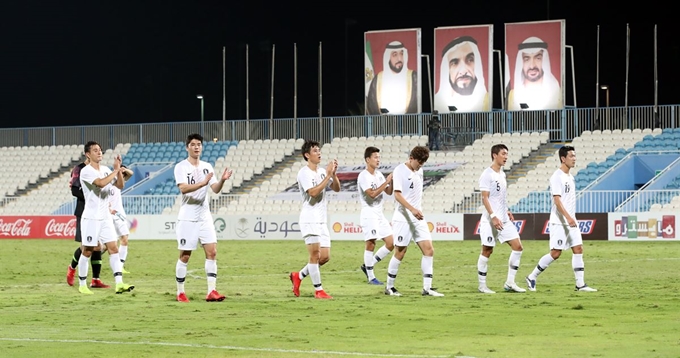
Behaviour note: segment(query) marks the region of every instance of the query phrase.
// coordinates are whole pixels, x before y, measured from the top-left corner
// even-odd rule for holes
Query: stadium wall
[[[577,213],[579,228],[585,240],[646,241],[678,241],[679,237],[676,233],[679,217],[676,212],[638,212],[634,213]],[[218,240],[300,240],[297,214],[279,215],[268,215],[213,215]],[[58,216],[0,216],[0,239],[67,239],[72,240],[75,235],[76,221],[75,216],[62,215]],[[447,241],[478,240],[480,214],[431,214],[426,217],[433,241]],[[130,228],[130,240],[175,240],[176,215],[139,215],[128,217]],[[535,214],[516,214],[514,221],[523,240],[549,240],[549,213],[537,213]],[[346,214],[329,215],[328,226],[333,240],[363,241],[364,237],[361,228],[358,215]],[[386,213],[388,219],[392,216]]]

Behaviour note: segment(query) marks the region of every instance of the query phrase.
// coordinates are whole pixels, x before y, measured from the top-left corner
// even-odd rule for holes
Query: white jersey
[[[377,197],[371,198],[366,192],[366,190],[371,189],[375,190],[385,182],[385,177],[380,171],[376,170],[372,175],[368,170],[364,169],[358,176],[357,182],[359,190],[362,208],[361,213],[361,218],[370,219],[384,217],[383,208],[385,192],[380,193]]]
[[[327,174],[324,168],[318,167],[315,172],[306,165],[299,170],[297,177],[298,186],[302,196],[302,207],[299,218],[299,223],[327,223],[327,202],[325,192],[326,187],[315,197],[310,196],[307,191],[312,188],[320,184],[325,178]],[[328,183],[330,185],[334,179],[331,178]]]
[[[400,191],[405,200],[415,208],[422,211],[423,181],[423,170],[421,167],[416,173],[407,167],[405,163],[402,163],[395,168],[393,172],[393,177],[394,191]],[[392,220],[395,221],[418,222],[419,220],[407,209],[399,203],[397,202]]]
[[[507,202],[507,184],[505,172],[501,169],[498,173],[490,167],[488,167],[482,173],[479,180],[479,187],[480,191],[485,191],[489,192],[489,202],[493,211],[502,223],[509,221]],[[491,219],[489,212],[484,211],[481,218],[481,222],[489,223]]]
[[[120,216],[123,218],[127,217],[123,206],[122,196],[122,192],[119,188],[115,186],[111,186],[109,198],[110,208],[111,209],[116,211],[116,215]]]
[[[208,185],[189,193],[182,194],[182,203],[179,211],[178,220],[193,221],[212,220],[212,216],[210,211],[208,190],[211,185],[218,182],[211,164],[200,160],[196,167],[186,159],[176,164],[174,171],[175,180],[177,185],[182,184],[193,184],[202,182],[209,173],[213,173]]]
[[[565,209],[570,216],[576,220],[575,214],[576,208],[575,181],[572,174],[563,172],[560,168],[553,173],[550,179],[550,191],[552,196],[559,195],[562,203]],[[568,225],[566,218],[559,213],[553,200],[549,222],[552,224],[557,224]]]
[[[99,171],[90,165],[86,165],[80,172],[80,181],[85,199],[85,205],[82,218],[97,220],[103,220],[111,217],[109,209],[109,198],[113,184],[116,180],[116,178],[110,183],[101,188],[92,183],[97,179],[104,179],[113,172],[108,167],[99,165]]]

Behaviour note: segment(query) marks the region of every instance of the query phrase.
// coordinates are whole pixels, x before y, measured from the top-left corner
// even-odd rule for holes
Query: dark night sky
[[[631,39],[629,82],[629,105],[653,105],[653,27],[658,23],[659,104],[679,104],[674,85],[680,81],[680,50],[677,39],[679,25],[658,14],[671,13],[670,5],[657,5],[653,2],[642,3],[561,1],[552,0],[548,10],[547,1],[500,2],[494,1],[475,2],[473,7],[486,9],[482,14],[468,14],[464,5],[447,4],[451,11],[423,9],[436,3],[409,3],[402,7],[393,2],[384,6],[329,5],[326,9],[252,2],[219,1],[149,2],[142,4],[97,1],[89,2],[54,1],[8,2],[2,5],[0,73],[1,78],[0,115],[3,127],[132,123],[198,120],[200,116],[199,92],[205,95],[205,120],[222,119],[222,46],[226,46],[227,119],[245,119],[245,44],[250,46],[250,118],[269,118],[271,45],[276,44],[275,94],[274,113],[276,118],[293,117],[293,43],[298,45],[298,117],[317,116],[318,44],[323,41],[323,115],[345,115],[350,110],[356,112],[363,100],[363,31],[421,27],[423,54],[433,54],[433,28],[440,26],[495,24],[494,48],[503,50],[503,23],[510,22],[567,19],[567,44],[575,46],[578,107],[595,107],[596,29],[600,24],[600,83],[611,85],[610,102],[612,106],[624,105],[625,83],[626,23],[630,23]],[[570,74],[567,76],[567,105],[573,104]],[[423,88],[423,110],[429,112],[428,91]],[[499,96],[495,95],[495,108],[501,107]],[[605,106],[602,92],[599,105]]]

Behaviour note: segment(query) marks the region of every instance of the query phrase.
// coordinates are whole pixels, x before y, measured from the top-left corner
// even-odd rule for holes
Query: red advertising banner
[[[365,67],[364,75],[365,85],[365,113],[369,115],[421,113],[421,84],[419,79],[421,72],[421,29],[417,29],[389,30],[366,32],[364,37]]]
[[[517,110],[526,109],[531,110],[560,109],[564,108],[565,56],[565,20],[516,23],[505,23],[505,31],[506,73],[509,77],[509,91],[507,105],[509,110]],[[525,104],[527,108],[522,108],[521,104]]]
[[[538,213],[534,214],[514,214],[515,224],[522,240],[549,240],[549,220],[550,214],[546,213]],[[609,236],[609,213],[577,213],[576,215],[583,240],[608,240]],[[479,236],[480,214],[465,214],[464,219],[464,240],[479,240]]]
[[[476,26],[440,27],[434,30],[435,51],[434,62],[434,73],[435,87],[434,107],[439,113],[460,112],[482,112],[491,110],[493,89],[493,25],[480,25]]]
[[[0,216],[0,239],[74,239],[75,235],[77,222],[75,216]]]

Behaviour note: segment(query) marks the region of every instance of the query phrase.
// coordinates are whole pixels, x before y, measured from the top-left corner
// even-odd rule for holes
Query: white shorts
[[[118,214],[114,214],[116,215],[113,215],[113,220],[115,231],[118,237],[125,236],[129,235],[129,225],[127,219],[123,216]]]
[[[179,250],[188,251],[196,250],[200,241],[201,245],[217,243],[217,239],[214,224],[212,220],[192,221],[188,221],[178,220],[176,224],[176,232]]]
[[[392,228],[390,224],[384,216],[377,218],[361,218],[360,223],[364,237],[365,241],[376,239],[383,239],[387,237],[392,235]]]
[[[550,249],[561,250],[566,250],[575,246],[582,245],[582,235],[579,227],[571,227],[567,225],[557,224],[549,224]]]
[[[81,225],[82,245],[89,247],[96,247],[100,245],[100,243],[104,244],[117,241],[117,237],[114,228],[113,219],[110,217],[106,219],[100,220],[81,218]]]
[[[519,234],[516,227],[512,221],[508,221],[503,224],[503,229],[499,231],[489,222],[480,222],[480,240],[482,245],[490,247],[494,247],[496,243],[496,238],[501,244],[508,241],[519,238]]]
[[[330,248],[331,244],[330,235],[327,223],[299,223],[300,231],[302,236],[304,240],[306,245],[319,243],[321,247],[326,248]]]
[[[395,221],[392,222],[394,245],[402,247],[408,246],[412,240],[416,243],[421,241],[432,240],[431,234],[428,227],[427,220],[423,219],[415,222]]]

